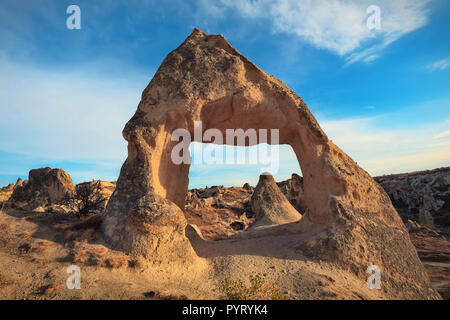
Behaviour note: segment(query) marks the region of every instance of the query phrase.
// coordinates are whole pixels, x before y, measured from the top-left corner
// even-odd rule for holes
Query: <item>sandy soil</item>
[[[80,224],[77,219],[69,216],[42,213],[38,214],[15,211],[0,213],[0,295],[1,299],[217,299],[221,297],[217,283],[227,275],[243,279],[253,272],[263,275],[267,282],[275,282],[289,299],[383,299],[381,291],[367,289],[366,284],[346,271],[323,261],[310,261],[299,251],[293,255],[287,252],[298,239],[287,235],[288,230],[274,231],[271,236],[262,238],[256,233],[242,241],[238,235],[227,240],[207,242],[200,239],[193,239],[194,250],[205,260],[205,268],[201,272],[182,268],[167,270],[167,266],[148,265],[145,261],[129,257],[106,247],[97,231],[98,219],[93,218]],[[74,264],[81,267],[81,290],[70,290],[66,288],[67,267]]]

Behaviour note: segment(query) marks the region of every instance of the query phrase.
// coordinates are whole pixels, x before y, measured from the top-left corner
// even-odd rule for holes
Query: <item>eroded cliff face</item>
[[[437,169],[410,173],[389,175],[377,177],[374,178],[385,190],[391,199],[394,206],[400,215],[404,220],[411,219],[423,224],[429,224],[441,227],[450,227],[450,168],[439,168]]]

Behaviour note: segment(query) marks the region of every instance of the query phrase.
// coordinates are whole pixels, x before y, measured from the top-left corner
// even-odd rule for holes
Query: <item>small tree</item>
[[[97,213],[103,211],[107,202],[108,198],[103,195],[101,188],[101,183],[99,180],[92,183],[85,183],[81,184],[76,187],[76,193],[75,197],[76,203],[76,212],[80,217],[88,215],[91,213]]]

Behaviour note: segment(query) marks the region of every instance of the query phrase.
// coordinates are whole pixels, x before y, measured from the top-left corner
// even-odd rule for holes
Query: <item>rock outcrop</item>
[[[291,204],[286,198],[277,185],[272,175],[266,173],[261,175],[260,176],[259,180],[251,199],[251,204],[253,211],[255,214],[255,223],[250,227],[255,228],[265,226],[277,225],[295,222],[299,221],[302,216]]]
[[[4,187],[0,188],[0,203],[6,202],[10,197],[14,189],[14,184],[10,184]]]
[[[8,205],[14,208],[29,210],[33,210],[40,207],[44,207],[55,204],[61,203],[65,200],[72,197],[75,193],[75,189],[71,176],[61,169],[52,169],[48,167],[44,168],[30,170],[28,182],[24,185],[21,186],[17,184],[14,188],[13,192],[8,202]]]
[[[128,142],[128,156],[122,167],[116,189],[109,202],[103,217],[103,232],[105,240],[113,247],[133,254],[142,255],[155,263],[179,264],[186,266],[200,259],[187,237],[193,232],[185,233],[186,223],[183,211],[188,183],[189,163],[177,164],[171,160],[172,149],[180,142],[171,140],[175,129],[185,129],[194,137],[194,121],[203,121],[202,133],[211,128],[218,129],[225,137],[227,128],[256,129],[279,129],[279,144],[288,144],[293,148],[303,172],[304,204],[308,211],[289,233],[293,238],[280,247],[284,250],[301,251],[312,259],[329,261],[349,270],[365,283],[367,265],[378,265],[383,273],[383,291],[386,297],[421,298],[439,298],[438,294],[431,287],[424,269],[411,242],[406,228],[382,187],[326,136],[302,99],[279,80],[265,73],[236,50],[220,35],[207,35],[197,29],[175,50],[168,55],[143,93],[137,111],[124,128],[123,135]],[[262,230],[261,238],[272,227]]]
[[[374,178],[385,190],[390,197],[394,206],[405,221],[408,219],[418,221],[422,224],[432,225],[435,224],[440,227],[446,227],[450,226],[450,167],[431,170],[401,174],[381,176]]]
[[[305,204],[304,197],[303,178],[297,174],[293,173],[290,179],[276,183],[290,203],[300,212],[305,212],[307,208]]]

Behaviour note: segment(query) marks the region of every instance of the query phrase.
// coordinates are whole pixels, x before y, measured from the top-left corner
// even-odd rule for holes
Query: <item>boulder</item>
[[[30,170],[29,175],[28,183],[22,186],[18,185],[15,188],[8,202],[11,207],[26,210],[32,210],[39,207],[45,207],[49,205],[62,203],[67,199],[73,197],[75,192],[75,188],[70,175],[61,169],[52,169],[48,167],[44,168]]]

